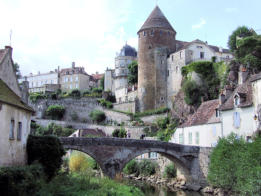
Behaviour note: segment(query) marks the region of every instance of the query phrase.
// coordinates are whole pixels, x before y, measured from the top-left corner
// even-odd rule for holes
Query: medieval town
[[[109,52],[90,52],[90,56],[100,55],[101,60],[105,53],[115,54],[101,66],[81,64],[82,59],[76,55],[73,59],[64,53],[65,64],[56,64],[55,51],[67,51],[50,45],[50,59],[43,59],[41,66],[30,66],[30,62],[36,63],[41,61],[41,56],[37,57],[37,51],[29,45],[20,47],[15,37],[15,30],[10,31],[9,42],[0,39],[0,131],[0,196],[54,196],[58,195],[71,196],[110,196],[208,196],[212,195],[221,196],[234,195],[261,196],[261,24],[251,19],[239,24],[231,24],[223,18],[223,27],[215,24],[216,30],[210,29],[208,33],[215,33],[217,37],[209,40],[197,34],[197,30],[211,21],[211,17],[206,19],[202,18],[200,23],[192,26],[193,31],[181,32],[182,28],[189,29],[185,26],[187,19],[181,16],[173,21],[172,16],[179,9],[177,1],[162,0],[154,4],[148,1],[142,8],[130,10],[133,18],[144,18],[132,34],[133,39],[114,44],[109,35]],[[88,26],[88,31],[96,31],[87,38],[96,40],[95,36],[107,36],[97,26],[104,24],[98,18],[96,26],[90,27],[95,16],[84,19],[84,25]],[[238,8],[227,8],[224,12],[242,15],[246,14],[245,6]],[[260,2],[252,0],[250,4],[254,10],[247,13],[257,19],[255,8],[261,6]],[[3,9],[13,7],[4,1],[0,3],[0,17]],[[77,53],[83,53],[83,48],[65,44]],[[114,5],[105,0],[113,12],[118,12],[116,0]],[[76,35],[76,43],[81,43],[82,32],[76,32],[72,37]],[[223,35],[221,31],[226,26],[233,26]],[[122,17],[123,22],[127,27],[131,22]],[[73,9],[76,1],[68,5],[68,9]],[[37,15],[37,11],[32,11],[30,18]],[[223,45],[214,39],[220,39],[227,45]],[[39,53],[44,53],[45,48],[41,48]],[[209,13],[217,11],[212,7]],[[192,11],[188,7],[187,16]],[[41,40],[48,45],[49,40]],[[194,14],[189,20],[198,17]],[[181,35],[189,34],[187,39]],[[57,8],[50,8],[50,13]],[[96,46],[84,46],[91,47],[94,51]],[[63,29],[62,21],[59,28]],[[98,2],[98,8],[103,9]],[[69,17],[62,19],[70,21]],[[35,34],[31,41],[36,39]],[[24,49],[23,53],[18,52]]]

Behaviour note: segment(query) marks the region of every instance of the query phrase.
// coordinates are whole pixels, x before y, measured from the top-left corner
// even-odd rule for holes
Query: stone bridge
[[[173,161],[180,173],[185,177],[188,182],[195,183],[205,187],[206,183],[206,179],[209,159],[209,155],[211,148],[204,148],[196,146],[189,146],[172,143],[150,140],[121,139],[119,138],[83,138],[71,137],[69,138],[60,138],[60,140],[65,149],[70,149],[79,151],[83,152],[87,154],[96,160],[104,174],[112,178],[122,171],[125,165],[130,161],[136,157],[145,153],[156,152],[164,156]]]

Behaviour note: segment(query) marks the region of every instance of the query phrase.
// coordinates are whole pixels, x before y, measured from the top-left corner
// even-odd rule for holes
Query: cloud
[[[206,24],[206,20],[203,18],[201,18],[199,23],[197,24],[192,25],[192,29],[198,29],[202,27],[202,26]]]
[[[225,12],[229,13],[233,13],[238,12],[238,8],[233,7],[231,8],[225,8]]]
[[[70,66],[72,61],[75,61],[77,66],[85,66],[87,73],[95,73],[95,71],[104,71],[107,66],[114,66],[114,60],[115,54],[130,37],[126,32],[126,26],[130,17],[132,0],[113,0],[115,1],[107,0],[92,1],[82,0],[47,0],[43,1],[27,0],[0,0],[0,18],[7,18],[1,21],[0,30],[0,49],[9,44],[9,33],[11,28],[13,32],[12,41],[12,47],[14,48],[13,59],[20,64],[22,74],[28,74],[34,70],[45,72],[56,69],[59,65],[61,68]]]

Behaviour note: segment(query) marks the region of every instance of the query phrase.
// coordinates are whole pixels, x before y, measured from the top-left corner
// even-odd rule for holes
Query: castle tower
[[[167,106],[167,79],[168,75],[167,68],[167,56],[171,53],[175,51],[175,43],[176,31],[172,27],[166,18],[161,11],[158,6],[156,6],[137,34],[139,38],[138,45],[138,91],[139,105],[140,111],[146,111],[144,110],[154,109]]]

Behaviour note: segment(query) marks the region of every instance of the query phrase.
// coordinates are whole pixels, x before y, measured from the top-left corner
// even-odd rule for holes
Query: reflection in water
[[[124,179],[123,182],[124,183],[126,184],[135,186],[141,189],[145,196],[202,196],[200,193],[196,192],[191,192],[185,191],[187,192],[182,191],[178,191],[174,192],[170,191],[167,187],[161,186],[153,186],[149,184],[144,182],[131,180],[127,179]]]

